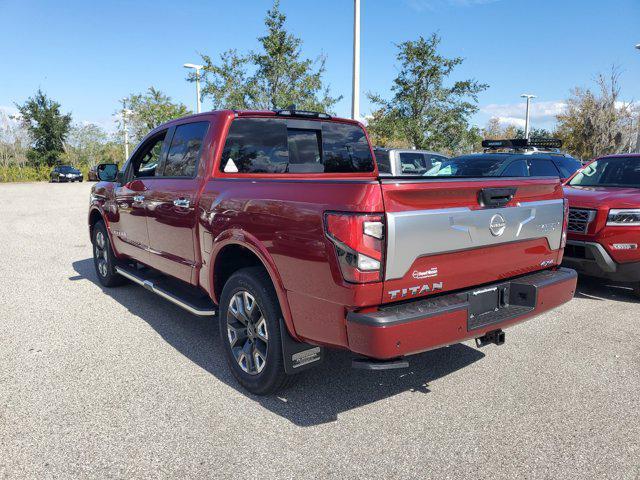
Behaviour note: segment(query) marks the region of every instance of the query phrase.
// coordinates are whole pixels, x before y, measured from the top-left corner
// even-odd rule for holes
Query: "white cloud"
[[[480,108],[480,112],[490,117],[496,117],[504,124],[510,124],[523,127],[525,122],[526,104],[524,101],[519,103],[499,104],[489,104]],[[555,122],[556,116],[564,111],[566,107],[566,103],[562,101],[551,101],[535,102],[535,100],[531,103],[530,118],[532,122],[543,123]]]

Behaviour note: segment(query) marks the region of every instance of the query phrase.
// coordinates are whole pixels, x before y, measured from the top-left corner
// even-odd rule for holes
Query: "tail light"
[[[365,283],[381,281],[382,277],[382,266],[384,242],[384,225],[382,216],[373,214],[331,213],[327,213],[325,217],[325,226],[328,238],[332,241],[335,246],[338,260],[343,277],[346,281],[354,283]]]
[[[569,217],[569,202],[567,198],[563,198],[563,205],[564,208],[563,213],[563,222],[561,242],[560,248],[565,248],[567,240],[567,233]]]

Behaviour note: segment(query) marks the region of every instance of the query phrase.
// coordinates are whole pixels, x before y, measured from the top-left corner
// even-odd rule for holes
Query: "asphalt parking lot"
[[[581,280],[576,298],[564,307],[507,331],[506,345],[478,349],[470,342],[412,357],[410,369],[379,373],[352,370],[348,353],[331,352],[322,366],[310,371],[277,397],[254,397],[241,390],[224,365],[214,321],[193,317],[134,284],[103,291],[94,274],[86,217],[90,184],[0,184],[0,478],[130,478],[134,477],[239,478],[363,477],[370,478],[640,478],[640,307],[630,291]]]

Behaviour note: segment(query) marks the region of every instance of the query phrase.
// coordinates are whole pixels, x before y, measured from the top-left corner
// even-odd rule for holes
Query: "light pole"
[[[182,67],[195,69],[196,89],[197,100],[196,107],[197,105],[196,113],[200,113],[201,111],[200,85],[200,70],[204,68],[204,66],[190,63],[185,63]]]
[[[124,138],[125,158],[125,164],[129,157],[129,142],[128,135],[127,116],[134,112],[126,108],[126,101],[122,100],[122,105],[123,107],[121,112],[122,116],[122,121]]]
[[[360,116],[359,103],[360,77],[360,0],[354,0],[354,27],[353,50],[353,72],[352,95],[352,108],[351,115],[354,120],[359,120]]]
[[[638,130],[636,140],[636,144],[635,149],[636,153],[640,153],[640,113],[639,111],[638,117],[637,124],[638,122],[637,128]],[[640,43],[639,43],[635,45],[636,49],[640,50]],[[631,145],[630,146],[630,152],[631,150]],[[630,139],[630,144],[631,144],[631,140]],[[632,118],[633,120],[633,115]]]
[[[523,94],[522,93],[521,98],[526,98],[526,109],[525,130],[525,139],[529,139],[529,135],[530,129],[529,125],[530,111],[530,101],[532,98],[536,98],[536,96],[531,94]]]

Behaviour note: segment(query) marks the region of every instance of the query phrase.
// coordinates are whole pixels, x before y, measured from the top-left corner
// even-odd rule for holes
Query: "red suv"
[[[640,154],[625,154],[600,157],[579,171],[565,185],[565,194],[569,201],[568,243],[564,255],[564,264],[583,274],[629,284],[640,294]]]
[[[504,342],[503,328],[525,320],[572,299],[576,281],[575,271],[559,267],[565,240],[566,207],[559,178],[427,177],[380,177],[366,132],[360,123],[320,113],[282,110],[278,111],[216,111],[178,119],[153,130],[138,146],[120,173],[113,163],[98,167],[101,181],[92,188],[89,221],[97,277],[104,286],[114,286],[127,278],[196,315],[211,316],[218,313],[221,345],[233,375],[250,391],[260,394],[276,391],[294,374],[319,363],[326,347],[347,349],[357,354],[354,367],[374,369],[407,367],[405,356],[472,338],[480,344]]]

